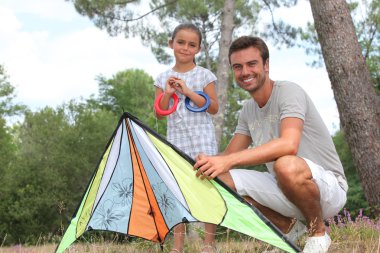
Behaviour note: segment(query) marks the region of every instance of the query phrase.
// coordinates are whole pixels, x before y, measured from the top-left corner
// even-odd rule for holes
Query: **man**
[[[303,253],[327,252],[332,241],[326,232],[324,220],[337,214],[346,202],[346,192],[348,188],[343,168],[340,161],[329,133],[314,105],[302,88],[293,83],[285,81],[272,81],[269,77],[269,51],[264,41],[256,37],[244,36],[235,40],[229,48],[229,59],[235,79],[239,86],[248,92],[252,98],[246,101],[241,111],[235,133],[225,151],[217,156],[198,155],[194,169],[198,170],[196,175],[202,179],[211,179],[217,177],[253,204],[282,231],[290,235],[295,234],[295,230],[305,228],[299,220],[306,222],[309,232]],[[269,172],[259,172],[254,170],[232,169],[238,166],[265,164]],[[295,240],[296,236],[289,239]]]

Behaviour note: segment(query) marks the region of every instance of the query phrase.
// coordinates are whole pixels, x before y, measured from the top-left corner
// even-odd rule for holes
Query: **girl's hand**
[[[177,91],[185,96],[187,96],[191,91],[187,86],[185,82],[182,79],[174,77],[170,77],[168,81],[171,86],[172,87]]]
[[[167,80],[165,88],[165,93],[166,93],[171,96],[172,94],[176,92],[175,86],[175,82],[176,82],[174,78],[176,78],[171,77]]]

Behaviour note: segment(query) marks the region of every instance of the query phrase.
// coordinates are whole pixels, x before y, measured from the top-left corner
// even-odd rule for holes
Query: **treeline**
[[[166,135],[166,120],[156,120],[153,112],[154,90],[152,77],[143,71],[132,69],[120,72],[110,79],[98,76],[99,95],[80,101],[73,100],[54,108],[46,107],[33,112],[25,106],[13,103],[14,91],[2,66],[0,65],[0,187],[0,241],[2,245],[10,245],[18,243],[35,244],[42,236],[48,239],[62,234],[85,191],[86,187],[122,112],[127,111],[133,114],[161,135]],[[350,187],[347,207],[352,213],[367,206],[349,151],[342,132],[338,132],[333,138],[345,168]],[[241,89],[229,89],[225,124],[221,150],[225,146],[234,130],[236,122],[236,113],[240,108],[240,101],[248,97]],[[6,119],[16,115],[23,119],[11,126],[6,123]]]

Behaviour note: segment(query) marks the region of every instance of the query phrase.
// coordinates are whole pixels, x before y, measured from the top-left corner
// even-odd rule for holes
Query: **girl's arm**
[[[178,90],[184,95],[190,99],[197,107],[202,107],[204,106],[206,102],[205,98],[188,88],[187,87],[181,79],[178,83],[181,87],[182,88],[177,87],[177,91]],[[208,113],[212,114],[216,114],[218,111],[218,102],[216,93],[215,84],[214,82],[210,82],[204,89],[203,92],[204,92],[209,96],[210,100],[210,105],[208,109],[207,110]]]
[[[187,97],[198,107],[203,107],[204,104],[205,106],[206,101],[204,97],[198,94],[194,91],[188,88],[186,84],[183,80],[179,79],[175,79],[175,83],[173,84],[172,84],[176,90],[182,94]],[[216,114],[218,111],[218,103],[215,86],[215,82],[211,82],[206,86],[205,87],[203,91],[204,92],[209,96],[210,100],[210,105],[208,109],[207,110],[208,113],[212,114]]]
[[[156,86],[155,95],[155,99],[162,93],[164,92],[164,94],[161,99],[159,106],[162,110],[167,110],[169,107],[169,103],[172,96],[175,93],[176,89],[173,83],[176,80],[178,80],[174,77],[170,77],[166,82],[165,87],[165,91],[162,89]],[[165,117],[159,114],[155,111],[155,114],[158,119],[162,119],[165,118]]]
[[[215,83],[216,82],[211,82],[204,88],[204,92],[210,97],[210,102],[211,102],[209,107],[207,111],[209,113],[215,115],[218,111],[219,107],[218,104],[218,100],[216,92]]]
[[[165,92],[160,102],[160,108],[164,110],[167,110],[169,106],[169,103],[171,95]],[[159,95],[164,92],[163,91],[161,88],[156,87],[155,92],[155,99],[157,99],[158,95]],[[158,119],[162,119],[166,117],[157,113],[154,109],[155,115]]]

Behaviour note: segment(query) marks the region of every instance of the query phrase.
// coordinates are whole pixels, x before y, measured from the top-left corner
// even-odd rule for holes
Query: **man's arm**
[[[196,175],[202,179],[207,177],[209,179],[214,178],[223,173],[227,172],[234,167],[239,166],[252,165],[256,165],[274,161],[280,157],[287,155],[297,155],[299,144],[301,140],[303,125],[303,120],[296,118],[286,118],[281,121],[280,128],[280,137],[272,140],[260,146],[250,149],[242,148],[247,142],[243,144],[238,143],[239,139],[243,142],[248,140],[242,137],[233,138],[222,156],[206,156],[204,155],[198,156],[196,164],[193,167],[198,170]]]
[[[252,140],[250,136],[245,135],[237,133],[232,137],[232,138],[229,143],[225,150],[220,154],[222,155],[226,155],[240,151],[247,149],[252,142]]]

